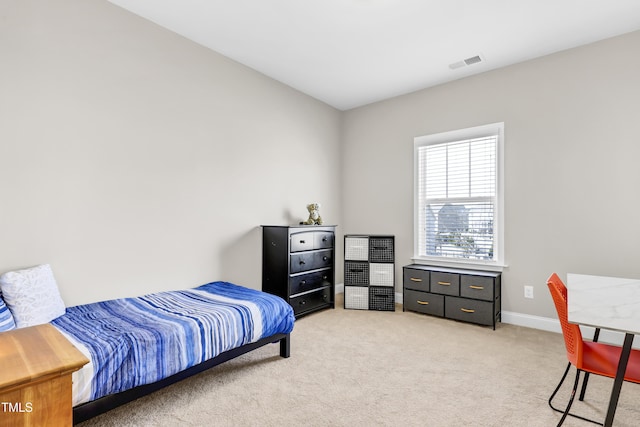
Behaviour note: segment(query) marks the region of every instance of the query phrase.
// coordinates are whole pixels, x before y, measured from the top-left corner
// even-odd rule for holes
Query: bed
[[[161,292],[136,297],[111,300],[65,308],[63,314],[49,321],[91,361],[73,375],[73,417],[76,424],[164,387],[270,343],[279,343],[280,357],[288,358],[290,353],[290,335],[294,325],[293,309],[280,297],[226,282],[213,282],[191,289]],[[8,287],[2,287],[6,300]]]

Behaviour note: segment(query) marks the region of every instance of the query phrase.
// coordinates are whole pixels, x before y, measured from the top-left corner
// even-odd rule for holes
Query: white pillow
[[[30,268],[6,273],[0,276],[0,288],[4,300],[11,313],[18,328],[47,323],[65,313],[66,307],[61,297],[51,268],[48,263]]]

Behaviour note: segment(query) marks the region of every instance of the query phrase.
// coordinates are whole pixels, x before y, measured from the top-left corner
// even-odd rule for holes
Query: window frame
[[[420,264],[425,264],[448,267],[476,268],[481,267],[485,269],[501,271],[506,266],[504,252],[504,126],[504,121],[490,124],[433,134],[414,137],[414,228],[413,233],[414,245],[413,262]],[[449,256],[421,255],[419,245],[421,228],[419,223],[421,204],[419,191],[420,185],[419,156],[418,152],[420,147],[455,142],[472,139],[495,136],[497,138],[496,149],[496,191],[494,211],[494,234],[493,238],[494,250],[494,258],[490,260],[477,260],[465,258],[458,258]]]

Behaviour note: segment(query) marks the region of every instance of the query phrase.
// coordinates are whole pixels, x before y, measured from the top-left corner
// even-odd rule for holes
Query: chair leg
[[[556,388],[553,392],[548,401],[549,406],[555,411],[558,412],[562,413],[563,411],[554,407],[552,404],[552,401],[557,393],[561,387],[571,367],[571,363],[568,363],[564,373],[559,383]]]
[[[588,381],[590,373],[586,372],[584,377],[580,395],[578,399],[583,402],[586,391]],[[593,342],[597,342],[599,337],[600,329],[601,328],[596,328],[594,333]]]
[[[580,370],[577,370],[576,375],[576,376],[570,397],[569,401],[565,410],[562,417],[556,427],[560,427],[563,423],[569,413],[571,407],[576,393],[580,377]]]
[[[577,387],[579,380],[580,370],[577,370],[576,374],[576,378],[574,382],[574,386],[572,391],[569,403],[564,411],[553,406],[552,401],[559,390],[568,374],[571,367],[571,363],[568,363],[567,367],[558,385],[550,397],[548,401],[549,406],[555,411],[563,414],[558,426],[562,425],[566,417],[569,416],[600,425],[603,425],[603,423],[594,420],[570,413],[569,411],[573,402],[576,393]]]
[[[579,400],[583,402],[584,398],[588,381],[590,373],[589,375],[588,371],[587,373],[585,373],[581,390],[579,397]]]

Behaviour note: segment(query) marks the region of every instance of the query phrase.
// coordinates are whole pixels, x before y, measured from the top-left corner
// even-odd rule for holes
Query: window
[[[422,260],[432,262],[481,264],[503,266],[503,226],[502,179],[503,123],[489,125],[414,138],[415,182],[415,200],[414,257],[416,261]]]

